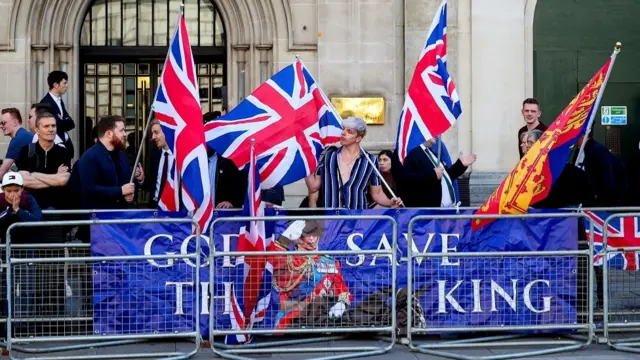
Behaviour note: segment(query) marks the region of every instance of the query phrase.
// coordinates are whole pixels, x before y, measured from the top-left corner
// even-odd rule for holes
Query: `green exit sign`
[[[606,126],[615,125],[619,126],[622,125],[627,125],[627,106],[601,106],[601,124]]]

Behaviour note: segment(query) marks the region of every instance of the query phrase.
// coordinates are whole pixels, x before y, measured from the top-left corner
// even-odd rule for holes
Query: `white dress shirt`
[[[62,106],[62,101],[61,97],[50,92],[49,93],[52,98],[53,98],[59,109],[60,113],[59,118],[62,119],[64,115],[64,112]]]

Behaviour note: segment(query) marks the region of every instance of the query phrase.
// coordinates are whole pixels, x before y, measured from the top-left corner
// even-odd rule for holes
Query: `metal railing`
[[[268,258],[273,267],[273,290],[279,294],[279,309],[272,326],[249,325],[246,329],[230,329],[225,326],[220,327],[214,321],[214,307],[212,301],[210,309],[210,341],[212,351],[219,356],[232,359],[249,359],[240,355],[274,353],[327,353],[327,347],[291,347],[287,346],[342,339],[342,336],[334,337],[325,335],[356,333],[388,334],[390,338],[389,344],[383,347],[371,346],[331,347],[331,352],[348,354],[321,357],[324,359],[342,359],[383,354],[391,350],[395,344],[396,324],[396,269],[397,223],[391,216],[344,215],[340,216],[285,216],[220,218],[213,221],[210,230],[210,271],[211,290],[216,288],[214,269],[217,263],[224,263],[224,258],[236,260],[243,257],[245,265],[253,257]],[[389,221],[392,225],[392,247],[387,250],[352,251],[344,250],[282,251],[216,251],[213,245],[215,226],[223,222],[274,221],[293,221],[297,220],[312,221],[378,220]],[[363,281],[346,286],[339,267],[340,260],[354,255],[375,255],[388,257],[391,265],[385,271],[375,274],[373,284]],[[280,336],[306,334],[320,336],[315,338],[298,339],[234,346],[214,343],[214,337],[240,335],[249,336],[272,335]],[[381,321],[370,323],[365,316],[359,315],[358,302],[365,302],[389,309],[389,316]],[[298,286],[306,286],[310,292],[305,294],[309,298],[301,299],[293,295]],[[325,272],[317,289],[313,287],[317,280],[315,272]],[[371,291],[379,287],[391,290],[385,296]],[[345,306],[334,314],[341,301]],[[248,284],[258,288],[262,284]],[[242,283],[242,279],[236,278],[237,283]],[[265,292],[273,291],[270,286]],[[278,281],[284,279],[284,284]]]
[[[609,244],[614,237],[638,237],[638,225],[635,218],[640,216],[640,211],[631,213],[619,213],[610,215],[603,223],[603,250],[596,255],[602,260],[602,278],[604,301],[603,309],[604,313],[603,324],[604,336],[601,340],[606,342],[609,347],[617,350],[634,353],[640,353],[640,337],[624,337],[620,339],[614,339],[612,335],[614,331],[625,331],[640,330],[640,278],[638,258],[640,246],[620,246],[623,244],[613,244],[610,248]],[[622,223],[626,218],[631,218],[631,223],[623,229],[616,235],[610,234],[608,230],[612,221],[619,218]],[[624,263],[628,269],[612,269],[609,260],[618,255],[619,262]],[[614,277],[618,286],[612,286]]]
[[[431,253],[415,253],[409,245],[408,250],[408,287],[409,293],[407,310],[408,316],[407,343],[412,350],[428,354],[457,359],[468,359],[468,356],[452,352],[444,349],[460,349],[496,347],[549,346],[539,350],[475,357],[473,359],[507,359],[548,354],[575,350],[589,346],[593,338],[593,266],[588,266],[588,281],[587,292],[580,294],[577,287],[577,276],[574,282],[565,280],[560,286],[574,287],[579,296],[575,303],[569,303],[566,309],[557,309],[553,314],[563,320],[563,324],[549,324],[539,323],[544,317],[531,315],[527,324],[517,324],[521,321],[506,318],[493,319],[488,325],[477,326],[460,324],[448,316],[427,318],[415,312],[421,312],[422,298],[433,296],[433,290],[414,290],[413,282],[423,276],[439,279],[437,293],[438,299],[430,302],[439,304],[438,314],[446,310],[446,302],[453,303],[454,310],[466,312],[455,299],[446,296],[442,297],[442,293],[448,294],[460,286],[459,282],[447,293],[445,288],[447,280],[458,279],[457,274],[468,267],[479,272],[488,271],[492,273],[501,270],[507,273],[524,272],[536,267],[536,262],[544,264],[543,276],[554,277],[548,272],[578,273],[578,256],[591,259],[593,252],[592,239],[590,248],[585,250],[559,251],[463,252]],[[494,215],[444,215],[418,216],[411,219],[408,229],[409,240],[413,243],[414,225],[419,221],[497,219],[502,221],[532,218],[582,218],[590,220],[582,214],[572,213],[558,214]],[[501,333],[501,335],[452,341],[415,343],[413,335],[432,333],[472,334],[477,332],[488,333]],[[544,340],[511,341],[535,332],[544,332],[555,334],[577,330],[581,330],[587,333],[586,339]],[[483,319],[482,302],[480,298],[481,284],[479,280],[472,283],[474,299],[469,321],[485,324],[487,319]],[[492,309],[497,311],[494,297],[501,296],[508,305],[514,310],[518,302],[515,282],[511,298],[500,285],[491,283]],[[432,260],[444,259],[451,263],[455,258],[458,265],[449,270],[427,268]],[[588,317],[581,322],[576,312],[580,300],[587,303]],[[573,323],[570,318],[564,318],[563,311],[575,316],[577,320]],[[531,303],[524,299],[525,304],[534,315],[535,311]],[[532,290],[525,287],[525,293]],[[505,274],[495,273],[499,277]],[[594,224],[590,223],[591,230]]]
[[[201,337],[198,311],[185,315],[191,317],[194,326],[188,326],[174,330],[172,324],[163,323],[161,319],[142,329],[135,327],[119,329],[112,333],[106,333],[96,327],[94,322],[89,320],[89,314],[93,314],[92,321],[99,311],[103,319],[119,318],[127,320],[127,313],[109,313],[110,309],[91,308],[93,293],[118,293],[127,300],[122,306],[138,312],[159,304],[148,304],[143,297],[137,296],[138,287],[150,284],[142,279],[153,275],[153,268],[143,266],[150,260],[189,259],[200,265],[200,242],[196,240],[197,246],[194,254],[106,256],[75,256],[53,257],[38,257],[36,252],[28,251],[20,256],[14,256],[13,248],[23,250],[24,246],[12,245],[12,229],[28,230],[53,226],[107,225],[111,224],[188,223],[196,229],[196,239],[201,238],[198,223],[191,219],[176,219],[152,218],[148,219],[96,220],[24,222],[12,224],[7,230],[6,259],[6,291],[7,297],[6,346],[11,358],[16,358],[15,353],[45,353],[128,344],[148,339],[193,338],[196,348],[190,352],[147,352],[135,354],[74,355],[64,356],[65,359],[100,359],[164,357],[175,359],[187,359],[198,351]],[[37,291],[35,285],[38,280],[36,268],[48,266],[64,269],[64,294]],[[54,311],[44,317],[34,311],[35,304],[44,304],[50,307],[63,307],[64,311]],[[49,344],[57,342],[74,344],[46,348],[15,346],[21,344]],[[184,273],[199,283],[199,272],[185,266]],[[59,359],[60,357],[38,357],[32,359]],[[124,273],[129,273],[129,279],[117,278]],[[69,248],[69,244],[56,244],[60,248]],[[198,309],[200,299],[196,296],[196,305],[194,309]],[[149,326],[156,330],[148,331]]]

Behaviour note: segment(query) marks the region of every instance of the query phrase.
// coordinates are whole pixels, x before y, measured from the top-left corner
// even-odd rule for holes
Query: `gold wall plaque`
[[[343,119],[352,116],[357,116],[363,118],[368,125],[384,125],[385,107],[385,103],[384,98],[380,97],[363,98],[359,97],[336,97],[330,100],[340,115]]]

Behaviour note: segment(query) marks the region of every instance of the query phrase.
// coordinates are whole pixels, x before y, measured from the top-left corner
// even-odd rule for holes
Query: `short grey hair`
[[[541,130],[536,129],[529,131],[527,134],[526,140],[532,138],[534,142],[539,140],[543,133]]]
[[[351,116],[342,121],[342,123],[343,127],[348,128],[354,129],[357,133],[357,134],[361,136],[365,136],[366,134],[366,123],[361,117]]]

